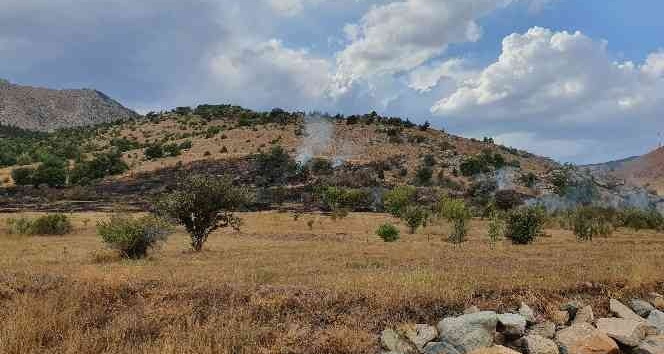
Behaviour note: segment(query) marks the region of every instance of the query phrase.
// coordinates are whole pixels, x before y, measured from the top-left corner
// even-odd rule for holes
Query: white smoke
[[[298,148],[298,154],[295,160],[301,164],[305,164],[315,157],[325,156],[330,160],[333,167],[337,167],[343,165],[352,155],[351,148],[336,136],[336,124],[331,118],[315,115],[307,115],[304,119],[304,137]]]

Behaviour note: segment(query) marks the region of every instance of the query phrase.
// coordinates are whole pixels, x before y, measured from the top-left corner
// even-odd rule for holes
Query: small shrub
[[[156,144],[154,144],[149,146],[145,149],[144,154],[146,159],[151,160],[158,159],[164,157],[165,153],[163,149],[162,145]]]
[[[417,192],[416,188],[411,186],[401,186],[395,188],[384,195],[383,201],[386,211],[387,211],[394,216],[400,217],[402,213],[408,205],[415,201],[416,196]]]
[[[439,216],[446,219],[453,224],[453,229],[449,237],[449,241],[455,244],[459,244],[465,241],[468,229],[468,221],[471,219],[472,215],[469,209],[464,201],[459,199],[442,198],[437,207]]]
[[[431,185],[433,174],[433,170],[429,167],[423,166],[418,169],[415,179],[415,184],[421,186],[427,186]]]
[[[32,222],[30,219],[23,217],[17,218],[9,218],[6,222],[8,230],[8,234],[13,235],[30,235],[32,228]]]
[[[428,213],[424,208],[420,206],[410,205],[403,211],[401,215],[401,219],[408,225],[410,234],[414,234],[419,227],[423,225],[428,217]]]
[[[15,184],[20,186],[23,185],[29,185],[33,184],[33,178],[35,171],[35,169],[31,167],[21,167],[12,170],[11,175],[13,180]]]
[[[118,251],[123,258],[138,259],[145,257],[149,249],[155,248],[160,242],[164,242],[173,231],[170,225],[159,219],[151,216],[135,219],[127,216],[113,215],[108,221],[100,221],[97,226],[97,232],[108,246]]]
[[[309,220],[307,221],[307,225],[309,229],[309,230],[313,230],[314,222],[314,220]]]
[[[505,223],[500,217],[499,213],[493,213],[489,222],[488,227],[487,236],[488,234],[488,241],[491,249],[494,249],[498,241],[499,241],[504,237],[505,231]]]
[[[546,220],[546,217],[544,209],[540,207],[527,207],[514,210],[508,214],[505,236],[510,239],[515,244],[531,244],[535,239],[543,234],[543,226]]]
[[[382,225],[376,230],[376,234],[385,242],[393,242],[397,241],[400,237],[400,233],[398,229],[393,225],[388,223],[383,225]]]
[[[33,221],[31,229],[31,233],[35,235],[63,235],[67,234],[71,232],[73,228],[71,222],[67,216],[63,214],[52,214],[39,217]]]
[[[574,212],[573,219],[573,232],[579,241],[592,241],[594,237],[598,236],[607,237],[611,235],[613,231],[613,229],[610,221],[601,210],[589,207],[581,207]]]

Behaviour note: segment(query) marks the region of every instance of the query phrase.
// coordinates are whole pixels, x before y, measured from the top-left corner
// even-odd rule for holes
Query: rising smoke
[[[331,118],[321,116],[314,113],[314,115],[307,115],[304,119],[304,137],[298,148],[296,161],[301,164],[305,164],[315,157],[325,156],[331,160],[333,167],[337,167],[343,165],[347,159],[351,156],[350,149],[344,141],[339,141],[336,136],[336,126],[334,122]]]

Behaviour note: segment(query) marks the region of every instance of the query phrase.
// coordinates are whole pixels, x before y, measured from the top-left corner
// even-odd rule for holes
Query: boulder
[[[524,317],[526,320],[528,324],[533,324],[537,323],[536,315],[534,310],[526,304],[522,302],[518,311],[520,315]]]
[[[626,306],[617,300],[613,299],[610,299],[610,311],[618,317],[620,318],[633,320],[636,321],[644,321],[644,319],[638,315]]]
[[[521,354],[518,352],[503,346],[496,345],[491,347],[477,349],[471,352],[471,354]]]
[[[560,331],[556,335],[556,341],[560,349],[562,354],[619,354],[619,348],[615,341],[589,324],[584,323],[576,324]]]
[[[472,307],[466,308],[463,312],[463,314],[471,314],[481,312],[481,310],[476,306],[470,306]]]
[[[567,324],[569,322],[570,318],[569,313],[566,311],[563,310],[559,311],[553,311],[551,314],[551,319],[553,323],[559,326],[563,326]]]
[[[381,346],[385,349],[392,353],[407,354],[415,354],[419,352],[415,345],[409,342],[408,339],[402,336],[395,331],[391,329],[385,329],[381,334]]]
[[[523,315],[515,314],[498,314],[498,331],[509,337],[520,337],[524,335],[526,327],[526,320]]]
[[[483,311],[481,312],[443,319],[438,324],[439,337],[440,341],[452,346],[462,354],[467,353],[480,348],[492,346],[497,323],[497,316],[495,312],[489,311]]]
[[[649,296],[649,301],[655,308],[660,310],[664,310],[664,295],[663,295],[656,293],[650,293]]]
[[[664,312],[658,310],[655,310],[651,311],[647,319],[648,323],[655,327],[658,330],[659,334],[664,334]]]
[[[592,307],[589,305],[578,310],[574,319],[572,322],[573,324],[582,323],[593,323],[594,321],[594,315]]]
[[[655,310],[655,307],[653,305],[646,301],[638,299],[632,299],[630,302],[630,306],[633,311],[640,316],[645,318],[649,315],[651,311]]]
[[[643,322],[620,318],[602,318],[597,321],[597,329],[603,333],[614,339],[618,342],[627,346],[633,347],[638,346],[641,341],[646,338],[647,330],[647,325]]]
[[[525,351],[529,354],[559,354],[559,349],[555,342],[550,339],[541,336],[535,335],[529,335],[524,338],[525,344]]]
[[[461,354],[456,348],[451,345],[447,343],[441,342],[430,342],[424,346],[422,353],[425,354]]]
[[[432,341],[437,338],[438,334],[436,327],[425,324],[417,324],[414,326],[409,327],[404,330],[405,337],[416,346],[420,350],[424,348],[426,344]]]
[[[654,336],[648,337],[636,348],[631,352],[634,354],[664,354],[664,335],[660,335],[658,336]]]
[[[537,335],[546,338],[552,339],[555,337],[556,329],[556,325],[552,322],[547,321],[547,322],[540,323],[535,325],[527,332],[531,335]]]

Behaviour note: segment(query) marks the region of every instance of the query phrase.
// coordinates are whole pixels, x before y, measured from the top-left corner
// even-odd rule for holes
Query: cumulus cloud
[[[653,114],[653,109],[658,109],[655,103],[662,98],[664,83],[662,79],[664,56],[660,53],[652,54],[643,65],[637,65],[632,62],[613,62],[607,50],[607,42],[594,40],[579,32],[555,32],[544,28],[534,27],[524,34],[512,34],[503,40],[502,53],[498,60],[470,79],[460,82],[457,89],[432,107],[432,112],[449,116],[504,120],[509,119],[526,121],[555,120],[566,122],[592,122],[627,117],[643,120],[643,115]]]
[[[390,75],[415,69],[431,59],[441,55],[449,44],[477,41],[481,37],[482,31],[476,20],[497,9],[509,5],[514,0],[475,0],[453,1],[429,0],[405,0],[374,7],[364,15],[358,24],[346,25],[345,32],[350,42],[336,57],[337,69],[335,77],[335,93],[344,94],[355,81],[383,75]]]
[[[438,85],[441,80],[446,78],[455,80],[456,81],[462,81],[472,76],[473,72],[465,68],[465,62],[461,59],[451,59],[443,62],[439,62],[429,65],[423,65],[413,70],[409,75],[409,81],[408,86],[413,89],[419,92],[428,92]]]
[[[225,46],[215,55],[210,59],[210,69],[219,87],[230,96],[246,96],[249,92],[252,100],[269,102],[286,107],[298,108],[296,104],[307,105],[307,101],[318,100],[323,98],[328,86],[331,65],[327,60],[313,56],[306,49],[292,49],[284,46],[282,42],[276,39],[272,39],[267,41],[254,43],[245,43],[233,48]]]

